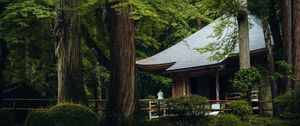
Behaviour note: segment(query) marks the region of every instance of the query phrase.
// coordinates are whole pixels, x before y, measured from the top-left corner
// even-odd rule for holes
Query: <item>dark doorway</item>
[[[191,90],[191,94],[196,94],[198,95],[207,97],[209,99],[214,99],[216,98],[215,83],[215,77],[213,77],[208,75],[204,75],[202,76],[191,78],[190,77]]]

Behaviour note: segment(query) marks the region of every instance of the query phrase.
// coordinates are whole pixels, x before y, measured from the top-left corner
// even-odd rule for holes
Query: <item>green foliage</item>
[[[299,100],[300,94],[300,87],[298,87],[291,92],[278,96],[274,101],[275,103],[279,105],[282,110],[280,116],[282,117],[280,118],[291,120],[299,120],[294,122],[296,122],[300,124],[300,107],[299,109],[300,103],[300,98]]]
[[[216,18],[221,16],[225,14],[229,16],[237,16],[238,12],[242,11],[243,10],[247,9],[246,5],[239,2],[241,1],[237,0],[199,0],[196,4],[199,9],[199,10],[204,11],[204,14],[216,17]]]
[[[139,57],[144,58],[150,55],[152,55],[166,48],[167,48],[188,36],[197,31],[197,21],[202,20],[200,21],[210,22],[213,20],[204,15],[198,9],[192,0],[174,0],[170,1],[160,0],[133,0],[126,3],[122,4],[118,6],[131,5],[133,9],[131,13],[136,21],[136,34],[135,39],[137,44],[137,48],[139,48],[137,55]]]
[[[57,126],[84,126],[82,125],[91,126],[95,126],[99,125],[99,119],[97,115],[91,110],[85,107],[85,106],[69,103],[63,103],[65,104],[60,104],[51,108],[49,111],[50,112],[50,116],[54,121]]]
[[[40,21],[46,20],[49,19],[53,19],[56,15],[54,11],[55,2],[52,2],[55,0],[47,0],[43,1],[37,0],[24,0],[26,1],[21,1],[9,3],[3,13],[3,17],[0,20],[0,31],[5,31],[7,32],[2,32],[0,35],[5,38],[8,39],[16,41],[16,40],[20,39],[19,35],[15,35],[9,32],[16,32],[18,33],[23,32],[28,28],[32,27],[32,25]]]
[[[215,28],[214,33],[210,36],[208,37],[213,38],[217,38],[217,42],[212,42],[204,47],[202,48],[198,48],[194,49],[201,53],[205,53],[209,52],[214,54],[209,58],[209,60],[213,60],[220,61],[224,59],[232,54],[238,42],[238,32],[237,21],[233,21],[229,18],[236,17],[237,17],[240,12],[243,11],[247,11],[248,7],[249,4],[241,3],[241,1],[239,0],[201,0],[195,5],[198,7],[207,14],[213,16],[217,18],[221,16],[220,22]],[[228,32],[229,31],[224,29],[228,27],[234,27],[233,31],[232,31],[228,33]],[[259,1],[257,0],[250,0],[250,2],[252,6],[255,2],[252,1]]]
[[[270,0],[247,0],[248,2],[248,6],[250,13],[259,17],[261,17],[265,16],[269,14],[269,6],[271,5]]]
[[[249,67],[251,68],[242,69],[236,72],[232,80],[230,80],[233,88],[238,89],[236,90],[240,91],[245,94],[250,91],[258,87],[261,83],[261,76],[258,70],[254,67]]]
[[[32,88],[33,87],[40,92],[40,93],[50,97],[53,97],[55,93],[53,89],[54,85],[55,76],[54,53],[54,48],[52,40],[52,21],[56,15],[54,9],[56,5],[56,0],[18,0],[16,1],[8,1],[4,4],[5,8],[1,14],[0,23],[0,37],[4,39],[8,46],[10,52],[6,60],[4,72],[4,78],[7,82],[12,84],[17,83],[29,84]]]
[[[147,121],[142,123],[142,126],[209,126],[211,119],[206,117],[201,117],[195,116],[197,117],[192,117],[188,116],[190,117],[168,117],[162,118],[155,120]]]
[[[291,96],[291,92],[289,92],[278,96],[274,99],[274,103],[275,103],[280,106],[282,107],[280,108],[287,108],[289,104],[291,99],[290,100]]]
[[[139,94],[141,98],[152,98],[156,99],[157,97],[157,93],[160,89],[163,91],[164,95],[165,98],[170,97],[172,93],[171,92],[172,85],[171,84],[172,80],[168,78],[161,76],[151,74],[144,72],[138,71],[137,73],[138,78],[138,82],[140,85],[140,90]],[[149,95],[151,96],[152,94],[152,97],[148,97]]]
[[[0,109],[0,126],[13,126],[14,125],[14,121],[15,121],[13,113],[10,112],[5,110]]]
[[[91,110],[82,105],[70,103],[63,103],[65,104],[60,104],[52,107],[51,109],[40,111],[42,110],[31,112],[25,122],[25,126],[84,126],[82,125],[91,126],[98,126],[99,124],[99,119],[97,115]]]
[[[158,120],[157,120],[146,122],[145,122],[141,125],[146,126],[174,126],[170,121],[162,119]]]
[[[240,119],[240,118],[234,115],[230,115],[231,114],[227,115],[221,115],[216,118],[212,123],[213,125],[211,126],[245,126],[245,125]]]
[[[55,125],[54,121],[50,118],[50,112],[49,114],[48,110],[36,110],[38,111],[34,111],[30,113],[29,114],[27,117],[26,121],[25,122],[25,126],[55,126]]]
[[[277,61],[276,64],[276,73],[275,77],[278,78],[282,78],[286,76],[290,76],[292,73],[292,65],[288,63],[285,61]]]
[[[243,120],[248,120],[248,119],[252,113],[252,109],[251,107],[246,101],[242,100],[240,101],[234,101],[230,102],[230,104],[228,106],[228,113],[235,115],[239,117]]]
[[[290,122],[282,120],[271,118],[259,117],[255,116],[251,116],[249,122],[249,124],[247,125],[254,126],[290,126],[291,124]]]
[[[175,97],[169,98],[166,102],[166,103],[168,110],[167,112],[170,114],[174,114],[180,116],[205,116],[206,111],[205,107],[208,103],[208,99],[204,97],[196,95],[188,95],[190,96],[185,96]]]
[[[203,54],[204,53],[211,52],[215,55],[212,55],[210,58],[209,56],[209,60],[213,60],[220,61],[226,58],[233,53],[234,50],[238,41],[238,32],[237,23],[238,22],[229,20],[229,18],[225,16],[223,16],[219,21],[218,25],[214,28],[214,33],[207,37],[212,38],[217,38],[217,41],[209,43],[209,44],[202,48],[196,48],[195,50]],[[234,27],[234,30],[230,32],[227,31],[229,30],[224,30],[225,28],[229,28],[227,27]]]

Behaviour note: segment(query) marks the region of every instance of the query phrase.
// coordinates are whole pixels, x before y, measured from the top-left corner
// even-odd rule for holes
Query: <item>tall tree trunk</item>
[[[266,48],[267,56],[267,61],[269,74],[268,77],[268,82],[270,83],[271,87],[271,89],[272,99],[276,98],[278,94],[277,92],[277,88],[276,79],[275,79],[271,76],[275,74],[275,64],[274,60],[273,49],[271,39],[271,33],[269,28],[268,17],[266,16],[265,15],[262,19],[263,28],[265,44]],[[273,116],[275,116],[277,117],[279,113],[279,108],[273,101]]]
[[[282,29],[283,47],[283,58],[287,63],[292,64],[292,14],[291,0],[281,0],[281,6],[282,24]],[[282,80],[283,88],[283,92],[286,92],[291,90],[292,89],[291,80],[287,77],[286,77]]]
[[[135,55],[134,32],[134,22],[130,14],[131,8],[124,9],[120,12],[112,8],[112,6],[120,3],[121,2],[127,2],[124,0],[120,0],[118,1],[110,2],[107,10],[108,10],[107,15],[109,23],[108,23],[110,43],[111,60],[110,61],[110,81],[109,90],[107,115],[109,126],[131,125],[132,120],[136,105],[135,98]]]
[[[3,70],[4,72],[4,64],[6,60],[7,54],[8,56],[8,51],[7,46],[5,40],[1,39],[0,40],[0,92],[2,88],[2,86],[3,86],[5,82],[4,81]]]
[[[274,42],[274,46],[276,51],[276,54],[281,54],[282,52],[282,38],[281,34],[279,21],[277,17],[277,13],[275,12],[277,12],[276,8],[277,4],[276,0],[270,0],[269,11],[268,10],[269,14],[269,20],[270,28]],[[281,57],[276,57],[281,60],[283,58]],[[276,58],[275,56],[274,58]]]
[[[249,30],[248,19],[248,15],[246,11],[241,11],[243,12],[240,12],[237,19],[238,19],[239,33],[239,55],[240,67],[241,69],[245,68],[249,68],[250,66],[250,60],[249,43]]]
[[[77,13],[78,0],[60,0],[60,6],[61,10],[59,10],[55,25],[54,32],[56,44],[56,50],[55,50],[57,58],[58,85],[58,103],[63,102],[81,102],[85,101],[85,94],[82,82],[82,58],[80,44],[81,44],[80,27],[80,21],[79,16]]]
[[[103,107],[101,103],[102,101],[102,89],[101,82],[100,71],[98,70],[95,76],[95,80],[94,84],[95,82],[94,94],[94,98],[96,101],[95,110],[96,110],[95,112],[100,116],[98,117],[103,117]]]
[[[293,65],[293,79],[294,79],[293,83],[294,87],[300,86],[300,1],[298,0],[293,0],[293,20],[292,24],[293,32],[293,60],[294,58]]]
[[[239,40],[239,63],[240,69],[243,69],[250,68],[250,59],[249,42],[249,23],[248,19],[247,8],[240,10],[237,17],[238,24]],[[251,99],[251,89],[246,92],[246,99],[248,102],[250,106],[252,106]],[[243,4],[242,6],[248,7],[247,6],[247,0],[240,0],[241,4]]]

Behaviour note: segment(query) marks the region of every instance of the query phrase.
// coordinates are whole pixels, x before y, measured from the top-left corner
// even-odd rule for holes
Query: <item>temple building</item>
[[[156,72],[162,75],[170,77],[172,80],[172,96],[179,96],[191,94],[196,94],[208,97],[209,99],[213,99],[217,100],[222,99],[226,99],[227,94],[234,91],[230,88],[229,79],[239,68],[239,61],[238,52],[239,54],[238,44],[235,48],[233,54],[219,61],[209,60],[209,57],[213,55],[213,54],[209,52],[205,53],[199,53],[194,49],[204,47],[210,43],[218,41],[218,38],[208,37],[213,34],[215,28],[222,21],[219,19],[216,20],[185,39],[170,47],[161,52],[142,60],[136,61],[136,65],[139,69],[149,71]],[[265,45],[263,31],[260,20],[253,16],[249,16],[249,22],[250,26],[249,36],[250,40],[249,44],[251,56],[251,65],[258,63],[265,64],[266,55],[265,50]],[[222,37],[227,38],[226,34],[232,32],[235,26],[232,25],[225,28],[223,32],[224,33]],[[231,18],[232,22],[237,20],[235,18]]]

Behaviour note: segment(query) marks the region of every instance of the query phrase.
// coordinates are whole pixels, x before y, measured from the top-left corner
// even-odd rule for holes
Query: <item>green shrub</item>
[[[242,69],[238,71],[234,74],[234,76],[232,80],[230,80],[232,84],[233,88],[234,88],[240,91],[244,94],[245,94],[250,91],[258,87],[261,83],[261,76],[258,70],[254,67],[249,67],[251,68]]]
[[[276,74],[278,78],[283,78],[284,76],[288,76],[292,74],[292,65],[288,63],[285,61],[277,61],[276,64],[276,68],[277,74]]]
[[[51,108],[49,112],[51,117],[54,121],[56,125],[57,126],[98,126],[99,124],[99,119],[97,115],[91,110],[85,107],[85,106],[68,103],[64,103],[66,104],[60,104]]]
[[[55,126],[55,125],[54,121],[50,118],[50,115],[48,111],[46,110],[37,110],[39,111],[34,111],[29,114],[25,122],[25,126]]]
[[[52,107],[51,109],[42,111],[41,110],[30,113],[25,122],[25,126],[98,126],[99,124],[99,119],[97,115],[92,111],[84,106],[70,103],[66,103],[64,104],[60,104]]]
[[[14,117],[13,113],[10,112],[5,110],[0,109],[0,126],[13,126],[15,120]]]
[[[245,126],[245,125],[240,119],[240,118],[234,115],[221,115],[218,117],[212,122],[213,126]]]
[[[300,87],[297,87],[296,89],[289,93],[284,94],[279,96],[276,98],[275,97],[274,103],[280,106],[281,110],[280,117],[284,119],[293,120],[300,120],[300,98],[299,100],[300,94]]]
[[[271,118],[265,118],[261,117],[251,116],[250,120],[249,121],[249,125],[254,126],[289,126],[291,125],[290,122],[282,120]]]
[[[250,106],[246,101],[241,100],[239,101],[233,101],[228,105],[228,109],[229,109],[227,112],[234,115],[238,116],[243,120],[245,120],[249,118],[252,113],[252,110]]]
[[[209,122],[210,124],[210,119],[208,118],[204,118],[196,116],[192,116],[187,117],[166,117],[158,119],[155,119],[151,121],[147,121],[141,124],[143,125],[140,126],[208,126]]]
[[[168,110],[167,112],[170,114],[172,114],[180,116],[204,116],[206,112],[205,107],[208,103],[208,102],[207,98],[201,96],[195,95],[187,95],[189,96],[184,96],[169,98],[166,102],[166,103]]]
[[[157,119],[159,120],[154,120],[142,123],[142,126],[174,126],[169,120],[161,119]]]

